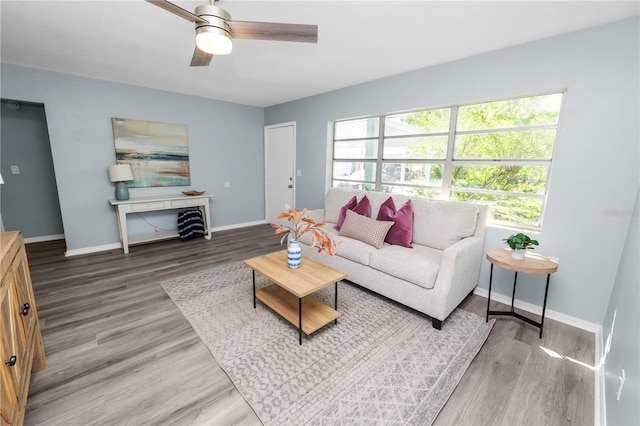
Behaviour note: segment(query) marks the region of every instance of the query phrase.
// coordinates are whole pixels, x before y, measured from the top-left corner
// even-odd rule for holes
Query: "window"
[[[541,225],[556,137],[563,93],[554,94],[467,105],[338,121],[334,123],[332,185],[434,198],[450,199],[488,204],[492,207],[492,222],[539,230]]]

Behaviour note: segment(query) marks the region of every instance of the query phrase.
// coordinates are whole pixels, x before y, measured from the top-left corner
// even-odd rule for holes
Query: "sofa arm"
[[[451,246],[444,250],[437,279],[433,289],[432,310],[434,317],[440,320],[444,320],[477,285],[479,276],[484,246],[484,238],[478,237],[468,237]]]

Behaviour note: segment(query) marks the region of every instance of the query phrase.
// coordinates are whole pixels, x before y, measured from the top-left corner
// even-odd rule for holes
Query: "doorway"
[[[32,242],[63,239],[64,233],[45,111],[44,104],[8,99],[0,99],[0,154],[0,174],[4,183],[0,187],[0,212],[5,231],[21,231],[27,243]]]
[[[295,208],[295,164],[296,126],[294,122],[265,126],[265,215],[267,222],[277,223],[277,215],[285,209],[285,205]]]

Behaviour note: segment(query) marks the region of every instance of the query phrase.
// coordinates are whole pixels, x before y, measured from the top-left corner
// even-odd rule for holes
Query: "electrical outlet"
[[[301,169],[297,169],[296,171],[296,175],[297,177],[301,177],[302,175],[302,171]]]
[[[616,395],[616,401],[620,401],[621,394],[626,378],[624,369],[621,369],[621,374],[618,379],[618,387]]]
[[[16,175],[20,174],[20,170],[18,165],[11,165],[10,167],[12,175]]]
[[[231,184],[231,183],[227,181],[228,182],[224,182],[224,187],[226,188],[230,188]]]

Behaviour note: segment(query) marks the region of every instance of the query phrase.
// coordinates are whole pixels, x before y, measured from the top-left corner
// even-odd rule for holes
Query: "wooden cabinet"
[[[43,370],[46,365],[36,307],[23,239],[19,232],[0,233],[0,269],[1,275],[0,300],[0,363],[0,382],[1,386],[0,413],[0,424],[5,425],[23,424],[31,372]]]

